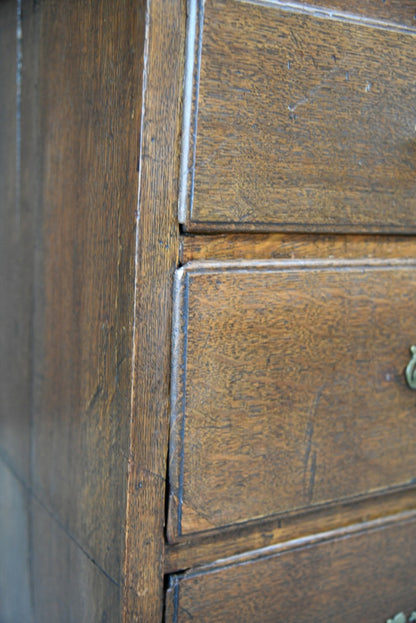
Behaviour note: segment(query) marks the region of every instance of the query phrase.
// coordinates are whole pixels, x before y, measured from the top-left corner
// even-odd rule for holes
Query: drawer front
[[[180,219],[189,230],[200,231],[220,229],[363,232],[368,231],[393,232],[416,231],[416,118],[415,114],[416,78],[414,2],[327,2],[337,10],[325,12],[299,5],[295,11],[274,2],[243,2],[236,0],[190,0],[180,199]]]
[[[406,385],[404,370],[410,358],[409,347],[416,342],[416,263],[411,261],[399,263],[380,261],[366,262],[229,262],[217,263],[189,263],[176,274],[172,391],[173,408],[170,445],[168,534],[171,541],[190,534],[368,495],[397,487],[410,486],[416,482],[416,393]]]
[[[364,533],[346,536],[278,554],[273,554],[237,564],[233,561],[224,568],[189,572],[181,576],[174,576],[167,597],[167,623],[184,623],[190,621],[201,623],[228,623],[234,621],[241,623],[262,622],[313,623],[327,621],[334,623],[354,623],[358,622],[383,623],[398,612],[409,614],[416,609],[416,521],[391,525]]]

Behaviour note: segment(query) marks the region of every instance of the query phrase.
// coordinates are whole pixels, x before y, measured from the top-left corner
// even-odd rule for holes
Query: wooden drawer
[[[267,551],[242,558],[222,561],[222,567],[201,569],[172,577],[167,596],[166,623],[182,623],[193,621],[212,623],[247,622],[274,623],[284,621],[290,623],[313,623],[327,621],[334,623],[354,623],[358,622],[383,623],[400,611],[410,614],[416,607],[415,577],[416,573],[416,522],[413,520],[371,529],[366,533],[350,533],[338,538],[280,553],[271,548]]]
[[[176,277],[172,386],[173,409],[170,446],[168,535],[171,543],[183,536],[235,524],[374,494],[393,488],[409,486],[416,482],[416,393],[407,386],[403,372],[410,358],[409,346],[416,342],[416,263],[412,261],[316,261],[300,262],[192,262],[178,271]]]
[[[292,9],[276,1],[243,2],[236,0],[191,0],[189,4],[187,64],[185,86],[180,203],[180,220],[190,230],[199,231],[220,229],[360,232],[369,231],[416,232],[416,122],[414,103],[416,95],[415,27],[414,2],[327,2],[329,10],[291,4]]]

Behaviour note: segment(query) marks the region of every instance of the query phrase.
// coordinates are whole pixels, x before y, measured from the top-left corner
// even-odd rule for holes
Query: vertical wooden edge
[[[187,0],[187,6],[188,12],[187,25],[183,107],[183,114],[179,197],[178,210],[179,222],[185,225],[191,217],[192,210],[196,149],[200,69],[204,15],[204,2],[200,0]]]
[[[186,44],[185,53],[184,85],[183,102],[183,115],[182,124],[181,147],[180,174],[179,180],[178,211],[179,222],[182,223],[186,222],[188,190],[188,168],[190,165],[189,158],[191,142],[192,138],[191,134],[192,112],[192,95],[193,83],[194,61],[195,31],[196,19],[195,15],[196,7],[196,3],[192,0],[187,0]]]
[[[188,277],[186,269],[181,268],[175,273],[174,285],[172,331],[171,397],[170,437],[169,444],[169,464],[168,468],[169,480],[168,516],[167,521],[167,536],[168,542],[175,542],[181,532],[181,522],[183,474],[183,443],[185,416],[184,412],[185,404],[186,370],[186,349],[188,302]]]
[[[166,592],[165,609],[164,623],[176,623],[178,615],[179,596],[180,586],[180,581],[178,576],[171,576],[169,586]]]
[[[36,507],[33,492],[36,456],[34,429],[36,418],[36,409],[35,398],[39,389],[39,380],[36,376],[36,358],[39,352],[42,339],[43,284],[41,275],[42,271],[44,240],[42,225],[43,195],[43,178],[44,166],[41,155],[42,145],[42,113],[40,105],[41,60],[42,10],[40,3],[24,0],[22,6],[22,68],[21,136],[22,140],[21,163],[21,201],[23,217],[26,222],[30,220],[32,245],[31,252],[32,263],[30,273],[32,304],[31,302],[30,385],[29,446],[29,470],[28,481],[30,494],[28,500],[28,571],[32,621],[36,620],[36,602],[35,561],[36,544],[35,535],[35,515]],[[37,333],[37,327],[42,329]]]
[[[170,373],[173,275],[177,266],[179,250],[178,195],[180,124],[186,8],[184,0],[147,0],[144,50],[138,200],[135,267],[135,294],[130,439],[127,485],[122,619],[124,623],[156,623],[163,618],[164,584],[165,503],[170,403]]]

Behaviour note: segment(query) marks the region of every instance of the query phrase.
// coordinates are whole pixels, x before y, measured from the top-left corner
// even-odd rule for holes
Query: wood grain
[[[309,13],[293,13],[276,5],[263,6],[231,0],[206,0],[203,12],[199,2],[195,10],[196,35],[189,58],[186,84],[180,219],[188,230],[267,230],[362,232],[416,232],[415,209],[415,129],[413,107],[416,79],[413,34],[341,20],[318,18]]]
[[[365,532],[344,535],[315,545],[304,545],[294,550],[281,553],[263,552],[263,557],[256,558],[255,551],[251,559],[222,561],[223,568],[198,569],[173,577],[167,596],[166,623],[183,623],[193,620],[203,623],[226,623],[230,621],[273,623],[280,621],[291,623],[305,623],[330,620],[336,623],[352,623],[357,620],[384,621],[403,610],[408,616],[415,608],[414,579],[416,568],[415,555],[416,523],[414,518],[383,526],[362,526]]]
[[[17,38],[18,25],[23,28],[22,18],[15,1],[7,0],[0,3],[0,260],[0,525],[0,621],[7,623],[18,621],[32,623],[33,608],[30,580],[31,566],[31,500],[26,484],[30,482],[30,463],[32,399],[32,334],[33,290],[32,286],[33,266],[33,212],[26,203],[20,182],[31,153],[28,137],[28,123],[22,123],[20,115],[34,95],[33,80],[36,73],[36,54],[32,55],[22,68],[23,41]],[[23,35],[33,42],[32,32],[33,18],[31,9],[23,2],[26,17]],[[21,89],[21,81],[25,79],[25,93]],[[35,183],[31,192],[37,192]]]
[[[164,573],[214,562],[200,574],[204,579],[221,567],[220,557],[238,554],[251,561],[249,550],[272,545],[273,555],[293,548],[298,537],[320,545],[321,532],[341,528],[350,535],[350,523],[380,520],[414,506],[414,488],[396,487],[398,477],[411,471],[413,450],[399,459],[408,412],[398,375],[382,387],[374,404],[392,405],[397,422],[380,407],[381,425],[372,447],[382,446],[389,431],[392,453],[383,455],[389,470],[379,469],[382,486],[394,486],[348,502],[314,503],[305,509],[254,519],[255,503],[245,508],[242,523],[202,532],[189,532],[171,546],[165,540],[167,463],[170,402],[172,283],[178,260],[179,227],[177,213],[183,98],[186,12],[199,3],[174,0],[21,1],[0,1],[0,270],[2,289],[0,300],[0,620],[5,623],[44,621],[78,623],[96,621],[157,623],[163,619]],[[313,7],[294,3],[292,9],[226,0],[207,0],[201,72],[201,110],[198,147],[209,151],[211,160],[203,165],[209,177],[218,165],[220,176],[206,185],[230,193],[229,179],[247,177],[235,160],[230,171],[215,160],[209,136],[212,118],[220,124],[241,52],[252,72],[238,78],[244,90],[228,112],[247,117],[258,113],[271,123],[273,108],[261,93],[262,81],[274,87],[284,74],[274,74],[278,15],[308,35],[294,62],[296,90],[313,89],[327,73],[326,57],[315,55],[316,68],[307,53],[315,45],[324,56],[331,44],[337,67],[351,61],[349,87],[335,74],[335,105],[348,93],[352,112],[374,95],[377,103],[361,116],[370,123],[353,124],[383,148],[392,170],[380,169],[382,182],[394,179],[410,197],[413,154],[409,137],[412,27],[412,2],[327,0],[327,8],[356,14],[333,20],[312,18]],[[414,257],[411,237],[358,237],[257,234],[185,238],[181,260],[210,259]],[[212,304],[197,312],[208,316],[206,360],[222,368],[234,367],[218,358],[221,315],[241,301],[254,311],[276,295],[263,288],[263,303],[243,287],[233,302],[219,295],[228,288],[220,270]],[[392,263],[387,289],[374,302],[376,310],[387,308],[387,297],[394,301],[384,314],[392,325],[389,330],[372,327],[367,342],[375,335],[395,339],[404,328],[395,316],[405,309],[410,327],[412,313],[406,262]],[[396,210],[393,199],[391,212],[398,224],[376,205],[371,213],[386,230],[412,231],[404,200]],[[356,426],[340,456],[327,454],[334,464],[354,447],[356,454],[363,448],[359,425],[365,417],[354,419]],[[220,377],[213,372],[191,390],[200,392],[200,412],[209,401],[206,397]],[[244,355],[248,347],[236,329],[221,336],[225,348],[234,343]],[[375,113],[384,115],[382,127],[395,115],[391,138],[372,125]],[[193,599],[192,574],[174,576],[173,581]],[[366,474],[356,478],[356,488],[374,484],[377,458]],[[408,356],[407,343],[394,346],[394,365]],[[321,97],[333,88],[326,81],[311,107],[318,111]],[[362,282],[374,296],[381,292],[377,279],[366,281]],[[261,332],[248,312],[240,326]],[[375,73],[379,77],[361,99],[361,88]],[[243,228],[275,228],[275,224],[252,224],[246,219]],[[395,153],[392,138],[406,141],[404,151]],[[266,328],[273,313],[266,306],[262,322]],[[189,455],[198,464],[198,438]],[[357,317],[369,295],[364,291],[357,307]],[[400,522],[401,539],[409,536],[406,522]],[[208,103],[223,92],[220,109]],[[412,446],[412,423],[406,428],[408,446]],[[258,187],[259,207],[268,191]],[[270,143],[272,134],[268,127],[261,130]],[[220,228],[241,226],[224,220]],[[323,564],[331,569],[332,550]],[[320,400],[324,405],[330,396],[323,390]],[[355,324],[346,337],[360,333]],[[358,230],[367,217],[365,212],[359,217]],[[367,425],[376,420],[373,406]],[[311,41],[318,24],[322,34]],[[312,461],[318,431],[309,453]],[[337,122],[344,129],[348,115]],[[207,194],[208,209],[215,205]]]
[[[281,259],[336,258],[346,259],[373,258],[411,258],[415,256],[416,248],[414,237],[408,236],[364,235],[288,234],[268,233],[230,234],[211,235],[181,235],[179,263],[183,265],[191,261],[206,260]]]
[[[416,21],[415,8],[413,0],[390,0],[386,1],[372,0],[301,0],[289,3],[294,7],[316,7],[319,11],[326,12],[340,12],[345,14],[350,17],[362,18],[370,20],[378,20],[400,25],[411,27],[416,27]],[[275,3],[285,5],[285,0],[276,0]],[[260,4],[263,0],[258,0]]]
[[[11,547],[20,538],[24,566],[19,568],[21,591],[29,577],[29,599],[35,619],[67,622],[116,620],[156,622],[162,618],[165,484],[169,401],[171,284],[178,253],[177,184],[179,161],[179,112],[182,75],[185,15],[181,2],[151,2],[146,17],[146,3],[127,0],[60,3],[53,0],[38,3],[24,2],[24,21],[35,15],[36,37],[31,39],[25,26],[22,43],[24,54],[21,118],[23,138],[21,184],[16,183],[16,64],[9,61],[9,52],[16,49],[16,2],[2,3],[2,102],[1,119],[2,207],[4,246],[2,273],[8,280],[2,301],[2,350],[6,355],[2,369],[2,434],[11,456],[2,456],[1,481],[7,492],[6,506],[15,508],[15,529],[3,531],[11,539],[1,565],[1,591],[8,594],[6,609],[15,593],[16,572],[10,573]],[[26,212],[19,225],[29,229],[29,239],[13,238],[17,210]],[[22,319],[34,333],[27,350],[25,332],[16,340],[15,324]],[[143,131],[140,153],[140,215],[137,209],[138,130]],[[142,85],[144,53],[147,81]],[[24,366],[34,363],[26,379]],[[20,203],[15,200],[15,188],[20,189]]]
[[[405,383],[403,372],[410,358],[409,347],[414,341],[413,311],[415,304],[415,261],[344,261],[243,262],[191,263],[177,272],[176,287],[170,459],[170,494],[168,531],[170,542],[190,534],[362,496],[414,483],[415,396]]]
[[[125,496],[130,427],[135,232],[137,201],[137,166],[141,103],[140,93],[145,22],[142,4],[127,0],[61,3],[51,0],[40,2],[23,1],[20,19],[23,32],[16,45],[16,2],[1,3],[1,139],[0,143],[2,296],[0,300],[2,353],[1,400],[2,483],[8,483],[4,500],[15,512],[14,533],[2,530],[1,599],[7,594],[6,609],[16,590],[16,572],[10,572],[11,547],[19,540],[21,603],[29,603],[34,620],[69,622],[122,619],[121,587],[126,501]],[[20,91],[16,89],[16,47],[22,56]],[[21,620],[14,610],[7,622]]]
[[[170,400],[169,391],[172,296],[172,280],[178,257],[179,231],[177,220],[177,202],[179,166],[179,142],[180,128],[179,117],[183,79],[183,65],[185,18],[185,5],[171,0],[162,0],[148,4],[145,67],[146,78],[143,102],[139,172],[139,212],[137,221],[135,326],[133,382],[126,529],[126,552],[123,620],[127,623],[155,623],[162,620],[164,588],[164,544],[166,472]]]
[[[190,535],[177,543],[167,545],[165,551],[165,572],[169,574],[204,564],[214,563],[226,557],[241,555],[248,551],[273,546],[278,543],[280,550],[293,548],[293,542],[303,538],[311,540],[323,532],[341,530],[355,524],[364,524],[370,521],[381,520],[401,513],[412,512],[415,507],[415,493],[413,489],[403,491],[389,492],[349,503],[338,504],[282,517],[267,518],[262,521],[224,528],[220,532]]]
[[[8,1],[0,5],[0,80],[1,84],[0,101],[0,190],[1,212],[0,241],[1,294],[0,299],[1,352],[0,363],[0,394],[1,426],[0,445],[18,471],[28,477],[29,471],[31,376],[31,330],[32,290],[30,286],[33,261],[33,245],[31,237],[32,222],[30,213],[22,210],[20,188],[21,162],[21,142],[17,143],[17,133],[21,128],[17,125],[18,109],[21,105],[21,96],[17,97],[17,69],[16,50],[17,8],[15,2]],[[21,81],[21,67],[18,76]]]
[[[41,228],[38,243],[41,249],[35,268],[36,307],[35,320],[35,377],[33,440],[33,483],[37,496],[102,570],[116,581],[120,582],[124,546],[125,488],[128,455],[132,349],[135,218],[137,203],[137,141],[140,119],[141,60],[144,23],[140,3],[123,0],[112,2],[101,0],[88,4],[77,0],[69,3],[50,1],[42,4],[39,96],[41,136],[42,205],[38,217]],[[42,609],[48,602],[44,577],[52,567],[64,564],[53,548],[44,547],[37,555],[37,570],[34,580],[39,619],[43,619]],[[59,601],[59,577],[52,574],[47,589]]]

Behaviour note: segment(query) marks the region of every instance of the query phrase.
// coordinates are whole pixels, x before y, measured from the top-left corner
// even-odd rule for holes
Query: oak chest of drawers
[[[5,193],[4,264],[25,254],[6,288],[9,302],[2,310],[6,349],[13,363],[3,373],[4,417],[1,476],[15,523],[2,521],[8,590],[21,578],[22,604],[4,606],[0,619],[7,623],[24,612],[27,621],[223,622],[381,622],[416,610],[416,395],[415,391],[416,227],[416,9],[413,0],[296,1],[264,0],[167,0],[57,3],[47,0],[42,5],[17,7],[9,0],[0,9],[5,34],[17,27],[17,95],[3,97],[2,129],[15,112],[0,163],[14,144],[14,180]],[[24,331],[15,346],[11,326],[15,308]],[[19,350],[32,362],[18,384]],[[20,543],[14,575],[10,572],[13,544]],[[11,71],[2,60],[0,75],[11,81]],[[20,64],[33,50],[31,65]]]
[[[172,575],[166,606],[167,621],[385,620],[400,609],[410,614],[415,593],[404,551],[415,538],[409,533],[401,554],[399,540],[413,526],[411,514],[414,480],[413,396],[404,375],[413,333],[414,260],[401,254],[399,239],[362,237],[369,232],[410,234],[415,230],[413,105],[415,61],[412,30],[415,18],[405,5],[310,6],[302,3],[209,1],[189,3],[188,10],[179,189],[179,219],[186,231],[183,241],[187,263],[176,273],[174,289],[167,535],[172,552],[205,546],[210,562]],[[219,232],[250,232],[214,238],[204,243],[204,236]],[[224,550],[210,554],[209,541],[222,540]],[[303,235],[258,235],[262,232],[310,232]],[[317,237],[318,231],[342,235]],[[399,579],[401,566],[408,579]]]

